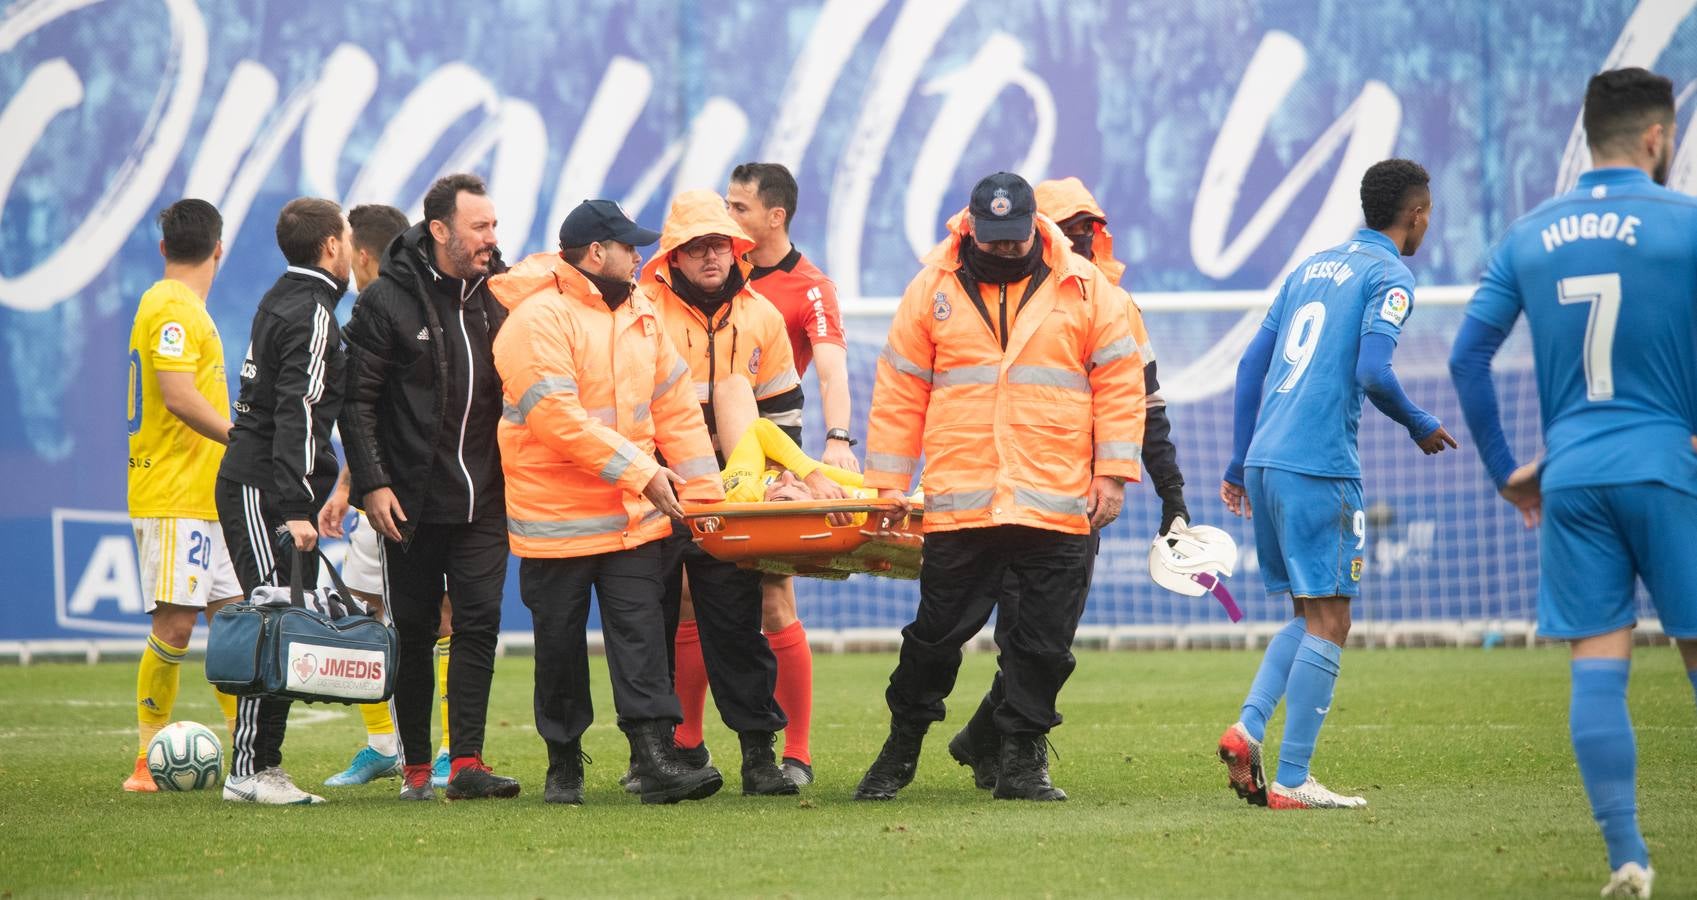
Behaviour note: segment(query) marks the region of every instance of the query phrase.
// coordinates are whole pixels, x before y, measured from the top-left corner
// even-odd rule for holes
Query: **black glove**
[[[1159,534],[1164,535],[1169,533],[1175,520],[1182,518],[1188,523],[1190,519],[1188,509],[1181,495],[1170,499],[1163,499]]]

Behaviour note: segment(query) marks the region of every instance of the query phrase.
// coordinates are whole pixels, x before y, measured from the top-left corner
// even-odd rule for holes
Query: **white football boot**
[[[1350,809],[1367,807],[1367,800],[1362,797],[1340,795],[1320,784],[1310,775],[1303,784],[1295,788],[1287,788],[1275,782],[1269,786],[1268,806],[1272,809]]]
[[[282,769],[275,767],[266,769],[246,778],[230,777],[226,779],[223,790],[223,800],[256,803],[272,805],[307,805],[325,803],[324,798],[299,789]]]
[[[1607,898],[1651,898],[1654,870],[1629,861],[1613,872],[1609,881],[1601,891],[1601,896]]]

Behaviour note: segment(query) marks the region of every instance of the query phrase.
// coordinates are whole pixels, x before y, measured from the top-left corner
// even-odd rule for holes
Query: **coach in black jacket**
[[[451,604],[454,645],[448,676],[452,775],[445,791],[449,799],[517,796],[518,781],[494,774],[480,761],[509,552],[502,475],[496,436],[502,401],[500,380],[493,363],[493,340],[508,312],[487,290],[487,277],[504,269],[496,245],[494,208],[479,177],[460,173],[439,179],[425,195],[424,220],[401,234],[388,246],[378,280],[361,292],[345,332],[349,350],[347,399],[340,423],[354,497],[384,541],[384,565],[391,613],[399,635],[395,695],[396,718],[405,757],[403,799],[432,799],[430,723],[434,691],[432,656],[444,586]]]
[[[351,231],[337,203],[327,200],[301,197],[283,206],[277,225],[277,242],[290,265],[261,300],[254,314],[231,434],[216,483],[215,500],[231,561],[245,595],[261,583],[288,584],[291,576],[289,552],[304,554],[317,548],[316,514],[334,488],[338,470],[330,439],[341,404],[344,358],[334,309],[347,288],[352,258]],[[323,798],[299,790],[281,768],[281,750],[291,701],[250,696],[239,698],[230,772],[222,793],[226,800],[276,804],[321,803]],[[316,584],[317,567],[315,555],[302,567],[306,585]]]

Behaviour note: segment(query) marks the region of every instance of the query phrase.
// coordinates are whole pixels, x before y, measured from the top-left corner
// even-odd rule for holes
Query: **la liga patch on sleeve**
[[[1398,286],[1389,290],[1384,297],[1381,309],[1381,317],[1385,320],[1400,327],[1404,322],[1411,306],[1411,301],[1408,292]]]
[[[185,353],[186,332],[182,324],[174,321],[165,323],[161,328],[159,340],[156,350],[157,355],[177,358],[181,358]]]

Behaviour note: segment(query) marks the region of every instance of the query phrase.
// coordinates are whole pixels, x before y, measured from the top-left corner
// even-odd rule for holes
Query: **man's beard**
[[[1667,152],[1662,154],[1653,166],[1651,174],[1651,178],[1656,184],[1666,186],[1670,174],[1671,164],[1673,153]]]
[[[478,262],[477,253],[484,248],[473,248],[460,240],[458,235],[450,231],[444,250],[450,263],[466,278],[488,275],[488,262]]]

